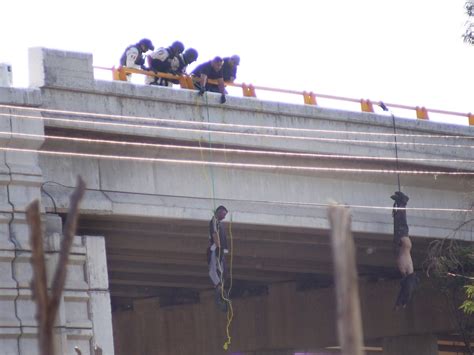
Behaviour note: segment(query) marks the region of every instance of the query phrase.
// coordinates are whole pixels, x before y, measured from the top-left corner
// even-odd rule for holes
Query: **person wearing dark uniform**
[[[199,90],[199,94],[202,95],[207,91],[221,93],[220,103],[226,103],[225,92],[225,87],[223,77],[223,72],[222,68],[223,64],[223,59],[217,56],[212,60],[202,64],[196,67],[192,73],[195,79],[194,82],[195,87]],[[208,83],[208,79],[216,80],[218,83],[217,85]]]
[[[120,59],[120,65],[124,67],[147,70],[145,66],[145,59],[144,54],[149,50],[154,50],[154,47],[150,39],[144,38],[137,43],[133,45],[128,46],[125,50]],[[130,81],[131,75],[127,73],[127,80]]]
[[[179,75],[183,75],[187,74],[187,66],[192,63],[196,61],[198,57],[198,51],[193,48],[187,48],[183,53],[176,57],[174,59],[171,65],[171,68],[174,74]]]
[[[409,228],[407,222],[406,211],[406,207],[409,197],[400,191],[396,191],[391,197],[395,202],[394,202],[392,214],[394,222],[394,245],[398,248],[397,265],[399,270],[402,275],[402,279],[400,283],[400,290],[395,305],[396,308],[400,307],[405,307],[410,301],[413,295],[413,293],[418,283],[418,279],[414,271],[413,261],[411,255],[412,244],[409,235]]]
[[[237,76],[237,67],[239,66],[240,62],[240,57],[237,55],[233,55],[233,56],[222,59],[224,60],[223,69],[223,78],[225,82],[234,82]]]
[[[209,245],[207,250],[209,273],[212,282],[215,288],[215,292],[216,302],[223,311],[227,311],[227,304],[221,295],[225,295],[224,287],[225,281],[225,261],[224,257],[226,253],[228,253],[226,232],[222,222],[225,218],[228,212],[225,206],[220,205],[216,210],[209,224]]]
[[[173,58],[171,62],[171,73],[178,76],[183,75],[187,75],[187,69],[188,65],[196,61],[198,57],[198,52],[193,48],[188,48],[181,54]],[[179,80],[169,80],[175,84],[179,84]]]
[[[156,73],[160,72],[165,73],[172,73],[172,64],[176,57],[177,57],[182,53],[184,49],[184,45],[179,41],[175,41],[170,47],[166,48],[162,47],[151,53],[148,57],[148,62],[150,69]],[[170,84],[169,79],[160,78],[153,76],[147,76],[146,83],[152,85],[169,86]]]

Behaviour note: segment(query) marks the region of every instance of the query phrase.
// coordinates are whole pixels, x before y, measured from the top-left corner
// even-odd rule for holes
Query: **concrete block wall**
[[[43,175],[38,162],[38,153],[32,152],[0,151],[0,355],[38,355],[38,326],[36,318],[36,305],[33,300],[30,286],[33,272],[30,261],[31,249],[29,238],[29,230],[26,220],[26,207],[35,199],[41,199],[41,188],[43,181]],[[54,338],[57,354],[76,354],[74,347],[79,347],[84,355],[92,354],[95,346],[100,346],[106,354],[114,354],[112,335],[111,311],[105,251],[105,243],[103,237],[89,236],[76,236],[74,241],[68,266],[68,274],[57,318],[55,323]],[[2,107],[0,111],[3,115],[0,121],[0,147],[23,148],[36,150],[43,145],[44,126],[42,120],[28,120],[15,115],[25,114],[18,109]],[[62,221],[58,215],[43,214],[45,257],[48,281],[52,281],[59,256],[61,239]],[[27,95],[20,95],[11,90],[7,91],[3,90],[0,94],[7,94],[0,98],[0,103],[7,103],[5,97],[9,95],[13,104],[36,106],[40,104],[36,90],[27,90]],[[28,115],[40,115],[39,111]],[[34,136],[24,136],[25,132]]]

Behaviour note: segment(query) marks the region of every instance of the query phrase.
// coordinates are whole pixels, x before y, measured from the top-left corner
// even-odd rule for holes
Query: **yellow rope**
[[[227,340],[223,346],[224,350],[228,350],[229,346],[231,343],[230,329],[234,314],[232,304],[231,299],[224,296],[223,286],[221,289],[222,297],[228,304],[227,315],[227,319],[226,332]],[[228,292],[229,296],[232,288],[233,277],[232,273],[233,267],[233,246],[232,223],[232,214],[231,216],[229,225],[230,247],[230,261],[229,274],[230,282]]]
[[[228,304],[227,313],[227,318],[226,333],[227,339],[223,345],[223,349],[227,351],[231,343],[230,328],[233,317],[233,312],[232,303],[229,297],[226,296],[224,292],[224,269],[223,267],[220,274],[221,290],[221,298]],[[233,278],[232,274],[233,260],[233,251],[232,222],[232,214],[230,218],[229,231],[231,248],[230,249],[230,264],[229,273],[230,283],[228,292],[230,293],[232,286]],[[211,166],[210,169],[210,174],[204,167],[203,171],[210,185],[211,189],[212,198],[214,206],[214,214],[216,209],[215,196],[215,189],[214,176],[213,171]],[[205,94],[206,98],[207,119],[209,123],[210,121],[209,108],[207,94]],[[201,139],[199,138],[198,142],[200,149],[201,156],[201,160],[204,161],[203,150],[201,144]],[[222,248],[219,248],[218,260],[220,264]],[[211,131],[209,131],[209,145],[211,145]],[[212,151],[210,151],[210,159],[212,162]],[[227,158],[225,154],[225,159],[227,162]]]

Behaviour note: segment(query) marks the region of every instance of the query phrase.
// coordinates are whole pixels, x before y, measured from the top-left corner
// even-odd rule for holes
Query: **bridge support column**
[[[435,336],[430,334],[431,335],[413,335],[403,336],[384,338],[383,343],[383,355],[396,355],[400,354],[409,355],[438,355],[438,348],[437,341]]]
[[[0,346],[0,354],[38,354],[38,323],[36,317],[36,307],[31,290],[32,266],[30,262],[32,251],[26,215],[27,206],[33,201],[42,199],[43,176],[39,162],[41,158],[37,152],[44,142],[44,126],[41,120],[28,120],[23,115],[40,117],[40,112],[25,112],[20,108],[0,108],[3,118],[0,122],[0,129],[3,133],[0,139],[0,146],[4,148],[0,153]],[[101,347],[105,354],[114,354],[107,267],[105,255],[105,242],[103,237],[83,237],[75,236],[67,267],[68,273],[53,331],[53,342],[58,354],[72,353],[75,346],[79,347],[84,355],[88,355],[96,345]],[[62,235],[62,220],[58,214],[45,214],[41,207],[44,230],[44,242],[46,273],[49,284],[53,278],[58,261]],[[22,104],[21,98],[17,97],[16,103]]]

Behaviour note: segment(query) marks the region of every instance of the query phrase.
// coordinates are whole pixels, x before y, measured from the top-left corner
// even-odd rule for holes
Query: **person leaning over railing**
[[[233,55],[230,57],[224,58],[223,61],[224,61],[223,66],[223,77],[225,82],[234,82],[237,76],[237,67],[239,66],[240,62],[240,57],[237,55]]]
[[[170,47],[166,48],[162,47],[151,53],[148,57],[148,63],[150,70],[154,71],[155,73],[159,72],[166,73],[173,73],[171,68],[173,60],[184,51],[184,47],[183,43],[179,41],[175,41]],[[161,78],[154,76],[147,76],[145,80],[146,84],[154,85],[167,86],[171,85],[169,79]]]
[[[146,70],[144,53],[145,53],[149,50],[154,50],[154,47],[150,39],[144,38],[137,43],[129,46],[126,48],[120,59],[120,65],[123,67]],[[131,81],[131,75],[129,72],[127,75],[127,81]]]
[[[182,75],[187,75],[187,69],[188,65],[196,61],[198,57],[198,51],[193,48],[188,48],[181,54],[173,58],[171,62],[171,74],[179,76]],[[175,84],[179,84],[179,80],[169,80]]]
[[[217,55],[214,59],[205,63],[201,64],[195,68],[192,74],[194,78],[193,80],[195,88],[199,90],[199,95],[204,95],[205,91],[209,91],[214,92],[221,93],[220,103],[226,103],[225,90],[225,86],[223,76],[223,59]],[[208,79],[216,80],[219,84],[209,84]]]

